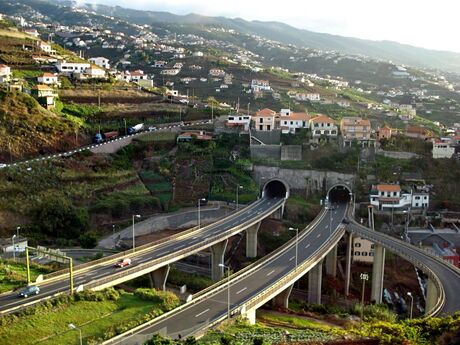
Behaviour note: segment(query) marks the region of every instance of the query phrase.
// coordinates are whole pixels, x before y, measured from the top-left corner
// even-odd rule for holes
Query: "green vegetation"
[[[176,138],[176,134],[175,132],[163,131],[156,131],[141,136],[135,139],[142,142],[175,142]]]
[[[99,292],[85,292],[77,294],[73,297],[65,295],[14,314],[0,317],[0,336],[3,344],[18,344],[18,334],[24,334],[28,336],[22,338],[21,344],[65,344],[78,343],[78,332],[69,329],[67,324],[72,323],[81,328],[85,344],[96,344],[136,326],[178,306],[179,302],[178,298],[170,292],[164,292],[146,289],[136,290],[134,294],[117,291],[113,289],[109,289]]]
[[[26,266],[23,262],[19,261],[5,260],[0,260],[0,293],[10,291],[23,286],[27,285],[27,277]],[[49,266],[40,265],[35,263],[31,262],[30,267],[31,280],[35,281],[40,274],[44,274],[52,272],[53,268]]]
[[[182,272],[173,267],[170,271],[168,278],[168,282],[174,285],[179,286],[186,285],[188,290],[193,292],[197,292],[206,288],[214,284],[215,283],[211,278],[197,274]]]

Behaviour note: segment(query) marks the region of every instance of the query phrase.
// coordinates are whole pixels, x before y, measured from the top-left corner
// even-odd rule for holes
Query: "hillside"
[[[236,30],[242,33],[259,35],[268,39],[279,41],[288,44],[293,44],[323,50],[334,50],[345,53],[354,54],[361,54],[378,59],[391,60],[395,62],[420,67],[439,69],[453,72],[460,73],[460,54],[451,52],[431,50],[390,41],[373,41],[315,32],[300,29],[278,22],[247,21],[239,18],[233,19],[222,17],[208,17],[195,14],[183,15],[177,15],[166,12],[143,11],[128,9],[117,6],[113,7],[109,6],[92,4],[87,7],[97,13],[121,18],[140,25],[160,23],[180,24],[182,26],[192,25],[221,26]],[[23,2],[33,2],[36,0],[23,0]],[[56,1],[65,4],[70,4],[66,1]]]
[[[12,158],[17,157],[22,157],[43,152],[53,151],[57,148],[65,148],[66,144],[65,134],[70,135],[74,134],[75,126],[72,122],[41,107],[35,99],[24,93],[13,93],[0,88],[0,162],[6,161],[10,160],[9,153],[11,153]]]

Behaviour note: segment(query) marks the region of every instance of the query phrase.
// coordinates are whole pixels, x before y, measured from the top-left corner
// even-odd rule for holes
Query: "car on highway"
[[[126,258],[119,260],[115,265],[115,267],[121,268],[131,265],[132,262],[130,258]]]
[[[157,129],[157,127],[153,126],[149,126],[148,129],[150,131],[156,131]]]
[[[342,222],[344,224],[350,224],[350,221],[347,219],[343,219]]]
[[[27,298],[28,296],[35,295],[39,294],[40,290],[38,286],[32,285],[30,285],[21,290],[20,291],[18,295],[19,295],[19,297]]]

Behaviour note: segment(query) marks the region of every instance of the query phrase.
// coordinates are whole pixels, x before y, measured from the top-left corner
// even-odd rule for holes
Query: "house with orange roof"
[[[433,139],[432,141],[433,145],[432,150],[432,156],[434,159],[447,158],[451,158],[455,153],[455,146],[452,145],[452,139],[453,138],[449,137],[447,138]]]
[[[42,84],[51,85],[57,85],[58,83],[58,76],[54,74],[45,72],[41,76],[37,77],[37,79],[38,83]]]
[[[343,117],[340,122],[340,129],[343,141],[343,146],[351,146],[352,142],[355,141],[359,142],[363,146],[370,146],[371,142],[375,142],[371,138],[371,122],[367,119],[363,119],[360,117]]]
[[[329,117],[325,115],[320,114],[314,117],[309,120],[309,125],[314,139],[318,139],[322,136],[331,137],[337,137],[338,133],[338,128],[334,120]]]
[[[309,122],[311,117],[305,112],[294,112],[289,109],[281,109],[280,114],[280,118],[279,118],[281,130],[284,135],[290,133],[295,134],[296,130],[301,129],[309,129]]]
[[[378,184],[371,187],[370,198],[370,204],[375,207],[377,211],[401,211],[407,209],[426,209],[429,205],[429,194],[425,192],[415,192],[409,187],[403,187],[398,184]]]
[[[386,125],[384,126],[378,130],[378,139],[379,141],[383,139],[391,139],[392,133],[392,129],[388,126]]]
[[[252,116],[253,123],[254,125],[254,129],[257,131],[271,131],[275,129],[276,129],[276,123],[277,113],[274,111],[268,108],[264,108],[264,109],[257,111],[254,116]]]
[[[31,88],[31,95],[44,107],[48,109],[54,108],[55,104],[55,100],[56,94],[54,90],[50,87],[47,85],[39,84]]]

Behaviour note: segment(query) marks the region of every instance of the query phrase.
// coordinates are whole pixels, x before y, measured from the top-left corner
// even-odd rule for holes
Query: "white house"
[[[297,129],[305,129],[309,128],[310,116],[306,113],[301,112],[297,113],[298,112],[293,112],[289,109],[281,109],[280,114],[280,124],[281,130],[283,134],[295,133]]]
[[[37,42],[37,47],[38,45],[39,49],[45,52],[50,54],[56,52],[51,48],[53,47],[49,44],[41,40]]]
[[[244,131],[248,131],[249,129],[250,124],[251,120],[251,116],[249,115],[243,115],[239,114],[241,115],[228,115],[227,120],[227,126],[230,127],[243,127]]]
[[[135,70],[137,71],[130,72],[131,80],[136,82],[140,80],[144,80],[148,79],[148,76],[141,70]]]
[[[204,55],[204,53],[200,51],[195,51],[197,52],[193,52],[192,56],[195,57],[203,57]]]
[[[58,61],[56,65],[56,67],[58,70],[60,74],[67,75],[67,76],[72,74],[73,73],[82,73],[87,69],[91,67],[91,63],[81,62],[77,63],[71,62],[62,61]]]
[[[104,57],[94,57],[89,59],[90,62],[102,68],[106,69],[110,69],[110,66],[109,59],[108,59]]]
[[[402,210],[412,208],[426,209],[429,205],[429,193],[413,193],[411,188],[403,190],[399,184],[380,184],[372,186],[370,194],[370,204],[375,207],[379,211],[387,211],[392,209],[397,210]]]
[[[209,75],[210,75],[214,77],[225,77],[226,72],[224,70],[215,68],[213,68],[209,70]]]
[[[172,69],[166,69],[162,70],[160,74],[164,75],[168,75],[173,76],[179,74],[181,70],[179,69],[174,68]]]
[[[306,93],[306,97],[309,101],[313,102],[317,102],[321,100],[320,94],[316,93],[308,93],[307,95]]]
[[[1,82],[5,82],[10,80],[11,76],[11,68],[8,66],[4,64],[0,64],[0,76]]]
[[[251,88],[253,91],[254,92],[267,91],[271,91],[271,88],[268,80],[253,79],[251,82]]]
[[[434,159],[443,158],[451,158],[452,156],[455,152],[455,147],[450,145],[451,144],[450,140],[444,139],[436,139],[438,140],[433,140],[433,142],[432,155]]]
[[[102,79],[106,77],[106,71],[100,67],[92,66],[91,67],[86,69],[83,74],[83,78],[98,79]]]
[[[164,68],[167,63],[166,61],[161,60],[157,60],[154,62],[154,66],[152,67],[159,68]]]
[[[352,258],[353,262],[362,262],[371,263],[373,262],[374,254],[374,244],[370,241],[366,239],[359,237],[355,236],[357,237],[353,237],[353,254]]]
[[[43,73],[41,76],[37,77],[37,79],[38,83],[43,84],[49,85],[58,84],[58,76],[54,74],[48,73]]]
[[[318,138],[322,136],[331,137],[337,137],[338,133],[338,128],[334,120],[329,117],[325,115],[318,115],[310,120],[310,126],[313,138]]]

